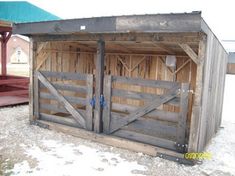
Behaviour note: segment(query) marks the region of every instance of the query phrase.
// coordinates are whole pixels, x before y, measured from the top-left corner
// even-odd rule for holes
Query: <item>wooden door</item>
[[[104,133],[113,135],[149,144],[183,152],[185,151],[186,142],[185,138],[186,134],[186,124],[188,108],[188,93],[189,85],[188,83],[182,84],[175,82],[150,80],[134,78],[106,75],[104,82],[104,98],[106,102],[103,111],[103,129]],[[131,104],[125,104],[123,100],[118,102],[114,97],[120,97],[123,99],[134,99],[143,102],[138,106]],[[115,85],[119,83],[129,85],[129,87],[134,86],[138,86],[140,91],[136,91],[125,89],[115,88]],[[153,90],[151,93],[147,92],[149,86]]]
[[[89,101],[93,98],[93,75],[89,74],[59,72],[39,71],[35,73],[34,90],[35,93],[34,98],[34,114],[38,120],[39,119],[53,122],[76,127],[83,128],[89,130],[93,130],[93,108]]]

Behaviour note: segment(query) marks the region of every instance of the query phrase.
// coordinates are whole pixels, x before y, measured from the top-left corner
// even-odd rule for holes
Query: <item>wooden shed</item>
[[[204,151],[203,149],[220,127],[227,60],[227,54],[219,41],[202,18],[200,12],[191,13],[101,17],[18,24],[14,25],[14,33],[29,36],[31,40],[31,54],[30,121],[33,123],[106,144],[125,148],[183,162],[183,153]]]

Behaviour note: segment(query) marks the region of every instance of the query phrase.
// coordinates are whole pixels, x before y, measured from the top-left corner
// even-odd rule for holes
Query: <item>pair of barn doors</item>
[[[142,79],[118,76],[104,75],[104,81],[103,92],[98,99],[99,103],[95,97],[94,78],[91,74],[70,73],[41,71],[35,73],[34,88],[35,116],[40,119],[59,123],[70,126],[82,128],[92,131],[97,124],[95,123],[100,123],[102,128],[102,132],[108,135],[112,135],[165,148],[184,152],[186,144],[186,133],[187,129],[186,125],[188,109],[188,96],[189,84],[166,81]],[[101,113],[97,113],[97,109],[101,109]],[[97,104],[101,107],[97,108]]]

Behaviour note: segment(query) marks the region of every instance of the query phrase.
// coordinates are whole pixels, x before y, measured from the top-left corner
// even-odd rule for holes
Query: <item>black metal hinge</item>
[[[196,164],[198,162],[195,160],[191,160],[183,158],[181,158],[165,154],[161,153],[157,153],[157,156],[161,158],[166,159],[168,160],[177,162],[181,164],[190,165],[192,166]]]

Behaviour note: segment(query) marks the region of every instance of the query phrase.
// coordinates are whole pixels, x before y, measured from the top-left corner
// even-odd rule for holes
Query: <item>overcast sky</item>
[[[166,13],[185,12],[198,11],[202,11],[202,15],[203,17],[210,27],[220,40],[235,40],[235,0],[92,0],[53,0],[30,0],[28,1],[64,19],[73,18],[93,17],[98,16],[128,15],[129,14],[145,14]],[[231,45],[231,42],[224,42],[226,48],[230,48],[235,50],[235,43]]]

